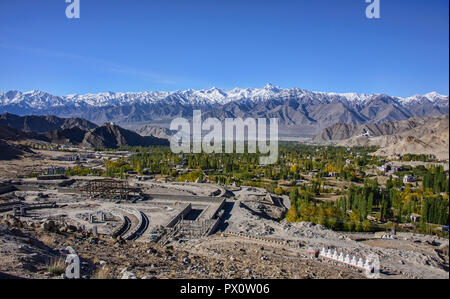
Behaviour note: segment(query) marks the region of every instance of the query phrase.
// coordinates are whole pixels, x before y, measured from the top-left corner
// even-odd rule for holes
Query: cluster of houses
[[[405,184],[412,183],[416,182],[417,180],[414,176],[410,175],[405,175],[403,179],[403,183]]]
[[[327,176],[330,177],[336,178],[339,177],[340,173],[339,175],[339,172],[328,172]]]
[[[58,167],[52,166],[49,168],[45,169],[44,173],[46,174],[44,175],[55,175],[64,174],[66,170],[66,168],[64,167]]]
[[[399,165],[395,165],[391,163],[387,163],[379,167],[378,168],[379,171],[385,173],[393,173],[397,172],[402,171],[404,170],[403,166]]]
[[[88,158],[88,156],[87,155],[73,154],[71,155],[69,155],[59,156],[54,159],[56,159],[60,161],[69,162],[86,162]]]
[[[400,165],[395,165],[391,163],[387,163],[383,165],[379,167],[378,166],[378,171],[379,171],[385,174],[393,174],[404,170],[404,167]],[[413,183],[417,181],[417,177],[416,179],[413,175],[405,175],[403,178],[403,182],[404,184]]]

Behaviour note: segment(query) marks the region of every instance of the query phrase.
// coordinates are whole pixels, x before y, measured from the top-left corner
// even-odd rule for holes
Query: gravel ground
[[[304,247],[319,250],[324,247],[334,249],[356,256],[365,257],[372,253],[379,256],[382,269],[386,272],[402,274],[410,278],[436,278],[449,279],[448,264],[448,240],[432,236],[405,234],[399,236],[401,242],[406,242],[409,246],[392,247],[355,241],[348,234],[332,231],[322,226],[309,223],[291,223],[279,222],[268,219],[263,219],[256,215],[257,211],[252,212],[240,206],[237,200],[230,212],[228,231],[244,233],[255,236],[275,238],[297,242]],[[439,248],[447,246],[447,256],[443,258],[438,252]],[[427,247],[426,251],[417,250],[419,243]],[[367,234],[367,238],[375,238],[375,234]]]
[[[202,279],[206,278],[231,279],[272,278],[276,279],[289,278],[364,278],[363,274],[353,269],[337,268],[306,257],[300,257],[271,246],[261,246],[236,240],[218,235],[209,237],[195,244],[200,246],[162,246],[137,242],[126,242],[122,240],[114,240],[110,238],[95,238],[83,232],[76,232],[71,234],[45,231],[39,228],[29,227],[20,224],[20,229],[4,225],[0,226],[0,249],[1,253],[0,268],[0,275],[28,278],[61,278],[53,275],[48,271],[48,260],[58,256],[67,246],[71,246],[81,258],[82,263],[82,277],[87,278],[93,278],[100,269],[104,269],[102,278],[139,278],[144,279],[189,278]],[[39,240],[45,240],[45,244]]]

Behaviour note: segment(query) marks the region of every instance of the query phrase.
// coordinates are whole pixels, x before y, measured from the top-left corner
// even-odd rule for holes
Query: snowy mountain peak
[[[435,103],[441,101],[447,101],[448,103],[449,98],[448,96],[442,95],[434,91],[423,95],[415,95],[411,97],[405,98],[399,98],[399,101],[404,104],[409,104],[420,103],[426,101],[433,103]]]
[[[264,88],[264,89],[269,90],[275,91],[279,91],[281,89],[277,86],[272,85],[274,84],[269,83],[265,85]]]
[[[444,99],[449,97],[447,96],[445,96],[438,93],[434,91],[433,92],[427,93],[427,94],[423,96],[427,98],[431,101],[434,102],[437,100],[439,100]]]

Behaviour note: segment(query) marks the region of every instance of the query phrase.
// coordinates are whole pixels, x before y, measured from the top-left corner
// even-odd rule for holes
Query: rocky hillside
[[[44,116],[29,115],[25,116],[21,116],[5,113],[0,116],[0,125],[3,126],[14,128],[18,130],[27,132],[44,133],[50,132],[50,131],[67,129],[77,127],[81,129],[88,130],[93,129],[97,127],[96,125],[84,119],[78,118],[60,118],[52,115]]]
[[[397,141],[389,143],[376,152],[377,155],[386,156],[393,156],[399,153],[404,153],[427,154],[432,155],[441,160],[449,161],[449,120],[448,117],[436,122],[423,123],[424,125],[413,129],[407,132],[401,133],[401,138]]]
[[[324,129],[312,139],[316,142],[324,142],[345,140],[354,137],[362,136],[371,137],[375,137],[387,135],[400,135],[405,134],[410,135],[413,133],[418,136],[422,136],[435,133],[444,130],[446,121],[448,124],[448,115],[446,116],[431,118],[412,118],[404,121],[377,123],[371,123],[357,126],[341,123],[336,124]]]
[[[22,127],[17,124],[27,124],[26,129],[31,124],[30,120],[36,120],[41,125],[37,130],[35,126],[33,130],[16,129],[15,127],[0,125],[0,140],[3,140],[2,149],[11,153],[10,157],[15,157],[21,153],[10,141],[35,140],[59,144],[65,144],[79,146],[106,148],[117,148],[121,146],[141,146],[164,145],[169,145],[169,140],[150,136],[142,136],[134,132],[122,128],[111,123],[107,123],[101,126],[89,129],[92,124],[82,119],[61,119],[54,117],[18,117],[9,115],[3,115],[6,124]],[[37,133],[34,131],[41,131],[49,129],[56,126],[60,128],[42,133]],[[53,120],[50,122],[44,122],[47,120]],[[19,118],[23,121],[19,122]],[[18,120],[15,123],[14,119]]]
[[[413,119],[405,121],[380,124],[374,124],[359,126],[351,126],[338,124],[324,130],[313,139],[317,142],[326,143],[332,143],[343,146],[379,146],[380,148],[376,153],[377,155],[386,156],[404,155],[409,153],[414,154],[421,154],[432,155],[441,160],[449,160],[449,120],[448,115],[436,118]]]
[[[117,148],[121,146],[141,146],[164,145],[169,145],[168,140],[154,137],[152,136],[142,136],[134,132],[122,128],[111,123],[107,123],[102,126],[97,127],[92,130],[85,130],[78,127],[74,127],[66,129],[62,129],[49,132],[43,135],[49,142],[60,144],[82,145],[87,147],[108,148]]]
[[[102,126],[94,129],[95,130],[88,131],[85,135],[83,139],[82,144],[86,146],[104,148],[116,148],[122,146],[141,146],[164,145],[169,145],[169,141],[166,139],[162,139],[151,136],[142,136],[136,133],[122,128],[111,123],[107,123]]]
[[[67,144],[78,145],[82,143],[86,135],[89,131],[78,127],[73,127],[71,128],[56,130],[49,132],[46,133],[42,136],[45,136],[50,142],[58,144]]]
[[[3,126],[0,125],[0,139],[16,141],[26,139],[37,139],[41,140],[46,138],[36,133],[30,132],[25,132],[11,127]]]
[[[0,139],[0,150],[1,154],[0,157],[0,161],[15,159],[21,156],[24,153],[18,147],[11,144],[5,141]]]
[[[168,139],[176,133],[176,131],[168,130],[170,129],[154,126],[148,125],[144,125],[136,130],[136,132],[142,136],[151,136],[159,138]]]
[[[58,273],[59,267],[49,267],[52,261],[64,261],[68,253],[68,245],[79,255],[82,266],[80,272],[82,279],[249,279],[361,279],[365,276],[352,269],[340,268],[308,258],[301,258],[284,249],[283,254],[279,254],[280,249],[267,244],[263,246],[220,236],[211,236],[212,244],[203,250],[193,247],[180,248],[171,245],[163,246],[154,243],[130,242],[105,236],[95,236],[81,228],[52,225],[47,220],[41,227],[7,216],[0,219],[0,278],[51,279],[61,279],[62,273]],[[217,244],[221,239],[230,240],[225,244]]]
[[[24,140],[29,139],[34,139],[42,141],[48,141],[45,137],[35,133],[31,132],[25,132],[9,127],[0,126],[0,161],[15,159],[20,157],[25,153],[32,153],[32,151],[26,146],[14,143],[14,141]]]

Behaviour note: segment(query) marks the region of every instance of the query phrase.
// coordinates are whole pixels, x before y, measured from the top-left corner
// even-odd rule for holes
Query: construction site
[[[223,208],[226,201],[224,197],[214,197],[187,195],[173,195],[161,193],[151,193],[152,188],[142,183],[132,182],[125,180],[102,178],[66,178],[54,176],[46,176],[45,178],[21,179],[2,185],[2,201],[0,205],[0,213],[11,213],[16,217],[23,217],[31,221],[39,222],[52,221],[57,225],[79,227],[97,234],[110,235],[116,238],[146,242],[160,242],[165,245],[175,239],[179,241],[211,235],[217,231],[223,214]]]
[[[159,278],[307,278],[363,278],[366,271],[373,271],[375,262],[368,257],[375,255],[378,259],[381,278],[448,278],[448,240],[437,237],[407,233],[389,234],[336,232],[312,223],[286,223],[285,215],[290,206],[289,197],[272,194],[261,188],[228,186],[210,183],[164,182],[134,178],[124,180],[90,176],[82,177],[67,177],[63,175],[45,175],[34,178],[27,178],[5,181],[0,184],[0,218],[9,228],[2,233],[5,239],[0,248],[2,255],[1,273],[29,273],[29,277],[47,277],[48,273],[37,268],[36,255],[40,256],[43,247],[50,258],[63,246],[72,246],[93,264],[86,277],[102,265],[109,264],[114,278],[127,277],[148,277],[148,272]],[[47,243],[34,249],[29,244],[31,237],[26,237],[22,243],[17,243],[17,237],[23,238],[24,232]],[[150,260],[156,260],[148,267],[143,267]]]

